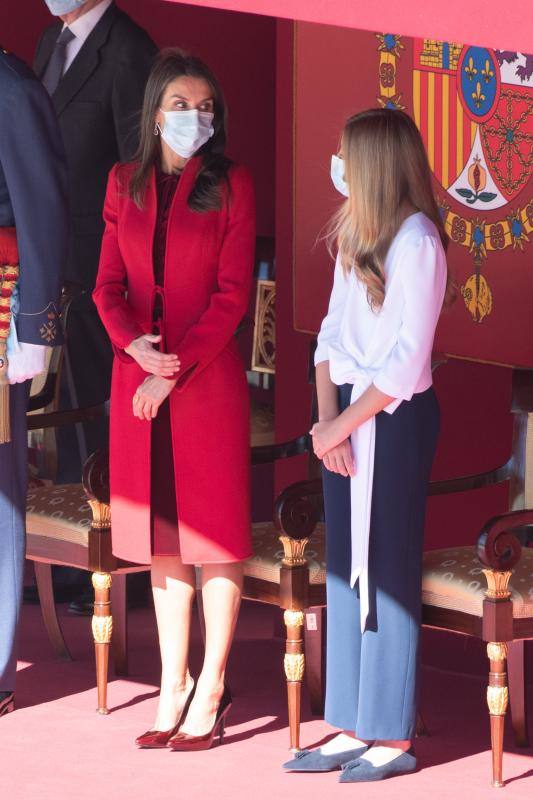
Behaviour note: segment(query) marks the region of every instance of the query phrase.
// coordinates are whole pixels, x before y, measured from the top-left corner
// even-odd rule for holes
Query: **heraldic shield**
[[[452,200],[477,212],[477,217],[454,212],[454,203],[441,202],[448,232],[452,240],[468,248],[473,255],[476,272],[460,287],[464,302],[474,321],[481,322],[492,310],[492,291],[479,269],[490,250],[501,250],[509,246],[522,249],[533,229],[528,208],[508,208],[500,221],[488,223],[482,213],[511,205],[526,186],[531,176],[533,159],[533,57],[475,46],[417,38],[413,42],[413,115],[425,143],[431,168],[437,181]]]

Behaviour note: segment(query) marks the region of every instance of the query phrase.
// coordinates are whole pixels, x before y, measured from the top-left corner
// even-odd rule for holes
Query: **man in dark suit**
[[[31,379],[45,369],[46,348],[61,343],[57,309],[67,249],[67,187],[65,158],[60,132],[50,98],[31,70],[22,61],[0,49],[0,230],[15,226],[20,266],[17,302],[11,304],[14,322],[8,341],[8,372],[10,403],[11,441],[0,445],[0,716],[13,709],[16,668],[16,640],[22,588],[25,542],[24,524],[28,465],[27,456],[26,408]]]
[[[83,292],[70,308],[67,332],[67,376],[71,378],[69,387],[70,401],[81,406],[90,406],[108,399],[112,358],[109,342],[91,299],[91,292],[94,287],[103,228],[102,212],[108,173],[114,162],[130,159],[136,150],[138,139],[138,126],[146,81],[157,50],[150,37],[110,0],[45,0],[52,13],[61,19],[43,33],[37,48],[34,64],[35,71],[50,92],[57,114],[66,149],[71,207],[71,228],[66,273],[67,280],[79,286]],[[81,461],[93,450],[106,445],[106,432],[98,421],[85,429],[86,443],[80,438],[80,459],[60,470],[63,480],[80,480]],[[60,444],[60,464],[65,450]]]

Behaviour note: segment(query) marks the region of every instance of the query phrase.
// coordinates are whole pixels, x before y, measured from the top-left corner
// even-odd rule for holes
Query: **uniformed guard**
[[[22,592],[25,540],[24,524],[27,482],[27,437],[26,414],[31,379],[45,369],[47,348],[60,344],[61,333],[58,317],[58,302],[67,249],[67,209],[66,168],[61,135],[49,95],[30,69],[19,59],[0,48],[0,231],[15,227],[19,260],[19,274],[12,304],[13,324],[7,350],[11,433],[10,441],[0,444],[0,716],[13,709],[16,669],[16,639]]]

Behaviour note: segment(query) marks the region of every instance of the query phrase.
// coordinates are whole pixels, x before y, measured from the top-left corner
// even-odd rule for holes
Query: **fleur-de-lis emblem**
[[[470,57],[467,64],[464,68],[466,75],[471,82],[477,74],[477,70],[474,66],[473,57]]]
[[[494,76],[494,73],[492,69],[491,71],[489,59],[485,60],[485,65],[484,69],[482,69],[481,73],[484,79],[485,83],[489,83]]]
[[[484,94],[481,91],[481,83],[478,81],[476,85],[476,91],[471,94],[471,96],[474,102],[475,106],[479,109],[482,105],[486,98]]]

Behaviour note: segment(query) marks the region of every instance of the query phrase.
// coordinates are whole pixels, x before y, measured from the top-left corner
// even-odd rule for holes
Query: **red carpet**
[[[235,698],[224,745],[203,753],[183,754],[164,751],[138,751],[133,744],[134,737],[151,726],[155,712],[159,664],[153,615],[149,610],[135,611],[130,614],[130,677],[111,681],[109,691],[110,716],[102,717],[94,713],[96,702],[89,620],[62,615],[66,636],[76,661],[61,664],[52,657],[37,607],[24,606],[20,654],[21,658],[16,712],[0,720],[0,750],[2,759],[0,797],[12,800],[59,800],[70,797],[80,800],[191,800],[225,800],[241,798],[256,800],[353,797],[422,800],[477,800],[481,798],[533,798],[533,751],[515,751],[508,729],[504,765],[505,789],[491,789],[488,720],[485,704],[486,662],[477,643],[425,632],[423,712],[431,737],[416,740],[421,771],[380,784],[337,785],[336,775],[285,775],[279,766],[287,757],[288,738],[282,668],[282,642],[272,638],[275,610],[247,603],[243,608],[228,675]],[[331,732],[322,721],[311,719],[304,696],[302,746],[312,746]],[[198,633],[193,642],[193,670],[197,670],[202,653]]]

